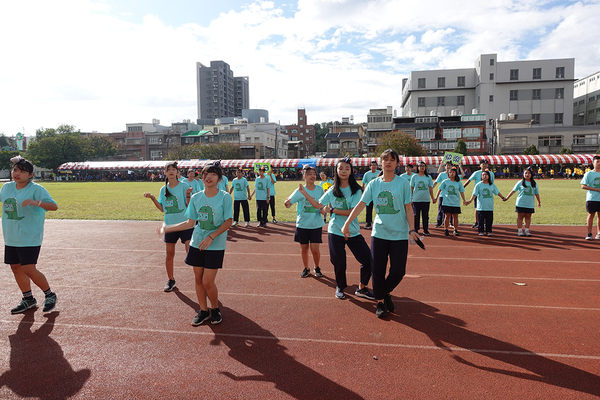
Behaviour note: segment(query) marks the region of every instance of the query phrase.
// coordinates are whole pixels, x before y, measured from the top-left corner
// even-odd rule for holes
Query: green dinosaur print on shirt
[[[236,183],[235,186],[235,191],[241,191],[243,190],[240,183]]]
[[[347,201],[345,197],[341,198],[337,198],[337,196],[334,201],[332,203],[332,207],[338,209],[344,210],[348,210],[349,209],[347,203]]]
[[[7,216],[8,219],[18,220],[22,220],[25,216],[19,217],[17,212],[16,209],[17,203],[15,198],[8,198],[4,203],[4,211]]]
[[[307,201],[304,202],[304,203],[302,212],[307,213],[318,213],[318,210],[314,207]]]
[[[417,184],[417,190],[428,190],[428,188],[425,183],[426,182],[421,181],[420,180]]]
[[[491,189],[486,188],[482,190],[482,197],[485,198],[493,198],[493,196],[490,190]]]
[[[180,209],[179,210],[178,201],[178,200],[176,196],[167,196],[165,200],[165,207],[164,205],[165,214],[172,214],[181,213],[185,211]]]
[[[376,200],[377,210],[377,214],[395,214],[399,212],[399,210],[395,210],[393,204],[393,196],[391,192],[387,191],[382,191],[378,196]]]
[[[531,187],[525,187],[524,192],[523,190],[523,195],[532,196],[533,196],[533,188]]]
[[[457,195],[457,190],[455,186],[448,186],[448,195],[455,195],[453,196]]]
[[[217,229],[213,222],[213,218],[214,214],[213,210],[209,205],[201,207],[198,211],[199,219],[198,218],[200,228],[204,230],[213,230]]]
[[[256,190],[265,190],[264,187],[264,185],[262,181],[259,181],[256,186]]]

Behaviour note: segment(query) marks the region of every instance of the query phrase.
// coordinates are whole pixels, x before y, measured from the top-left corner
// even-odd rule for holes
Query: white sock
[[[523,232],[522,228],[519,228],[518,231],[518,233],[523,233]]]

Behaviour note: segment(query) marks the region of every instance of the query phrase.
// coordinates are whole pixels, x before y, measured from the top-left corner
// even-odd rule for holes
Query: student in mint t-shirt
[[[187,174],[187,178],[181,178],[180,181],[181,182],[188,184],[192,189],[191,195],[192,193],[192,195],[204,189],[200,185],[198,180],[196,180],[196,173],[194,170],[190,169]]]
[[[484,228],[487,236],[492,236],[493,213],[494,209],[494,195],[497,195],[504,200],[504,197],[496,186],[492,181],[492,174],[488,169],[481,171],[481,181],[475,185],[471,198],[466,203],[468,206],[474,199],[478,199],[476,209],[478,216],[478,232],[479,236],[484,236]]]
[[[372,161],[370,165],[370,171],[368,171],[363,175],[362,182],[362,191],[364,192],[369,182],[374,179],[377,178],[380,172],[377,168],[378,166],[377,161]],[[372,229],[372,220],[373,204],[368,202],[366,209],[366,224],[365,229]]]
[[[318,201],[309,195],[301,185],[299,190],[310,204],[317,209],[323,208],[326,213],[330,213],[331,217],[328,227],[328,239],[330,260],[334,268],[336,283],[335,297],[339,299],[345,299],[344,291],[347,286],[346,271],[347,267],[346,246],[350,249],[355,258],[360,264],[360,279],[359,284],[355,291],[356,296],[374,300],[374,296],[367,288],[372,272],[372,259],[369,247],[359,231],[359,225],[356,219],[351,222],[350,227],[349,238],[346,240],[341,230],[352,210],[359,202],[362,194],[360,186],[356,181],[350,158],[346,157],[336,163],[333,184]]]
[[[480,162],[480,169],[472,174],[464,185],[465,189],[472,181],[475,185],[482,181],[481,180],[482,171],[489,170],[489,164],[488,160],[484,158]],[[475,212],[475,222],[472,226],[472,228],[478,228],[478,210],[477,212],[478,200],[476,196],[474,200]],[[491,182],[492,184],[494,179],[492,174],[490,183]]]
[[[315,185],[317,175],[315,168],[305,164],[302,170],[305,185],[299,184],[299,189],[296,189],[284,203],[286,208],[290,208],[293,204],[297,203],[296,231],[295,232],[294,241],[299,242],[301,247],[302,260],[304,268],[301,274],[302,279],[310,276],[309,263],[309,250],[312,255],[315,266],[314,273],[317,278],[323,276],[319,266],[320,260],[320,243],[322,243],[322,228],[324,224],[322,217],[324,213],[323,209],[315,208],[311,203],[306,200],[307,194],[315,199],[320,199],[324,193],[322,187]],[[300,191],[300,187],[303,187],[304,193]]]
[[[255,180],[255,188],[250,197],[255,196],[257,208],[257,217],[258,223],[257,227],[267,227],[268,209],[268,205],[270,201],[270,191],[272,186],[272,182],[270,177],[265,177],[265,167],[260,167],[259,172],[259,176]]]
[[[240,206],[242,207],[244,216],[245,226],[248,227],[250,222],[249,201],[251,199],[248,180],[243,176],[243,171],[240,167],[236,172],[236,177],[232,181],[231,189],[229,193],[233,195],[234,204],[233,221],[232,227],[237,227],[239,219]]]
[[[465,190],[463,185],[460,181],[457,168],[453,166],[448,173],[448,178],[441,183],[436,196],[433,201],[435,203],[443,194],[443,204],[442,209],[444,216],[445,236],[449,236],[449,232],[450,220],[453,219],[454,225],[454,236],[460,236],[460,235],[457,229],[459,224],[458,216],[461,212],[460,203],[460,196],[465,204],[466,202],[464,195]]]
[[[418,165],[418,173],[411,175],[410,183],[412,195],[412,204],[415,218],[414,222],[415,230],[418,232],[420,228],[420,221],[423,220],[423,234],[428,237],[430,233],[428,229],[430,202],[433,197],[433,181],[427,170],[427,164],[421,160]]]
[[[532,167],[528,167],[523,173],[523,179],[517,183],[509,194],[503,199],[506,201],[516,192],[518,192],[516,203],[517,220],[518,236],[531,236],[530,229],[531,217],[534,212],[535,214],[535,202],[534,195],[538,202],[538,207],[541,207],[541,203],[539,193],[539,189],[533,177],[534,171]],[[523,227],[523,221],[524,223],[524,230]]]
[[[405,171],[407,171],[399,176],[404,179],[405,179],[410,183],[411,180],[414,174],[413,171],[414,166],[410,163],[405,166]]]
[[[437,178],[434,183],[433,190],[439,184],[448,178],[448,173],[454,165],[451,162],[441,163],[438,169],[438,174]],[[445,217],[443,210],[443,192],[439,198],[437,219],[435,227],[437,228],[441,227],[444,223]],[[463,174],[462,167],[459,165],[459,179]],[[451,226],[454,222],[452,216],[450,220]],[[442,168],[445,168],[445,172],[440,172]]]
[[[43,238],[45,215],[46,211],[54,211],[59,208],[56,203],[45,188],[33,182],[34,172],[33,164],[19,155],[10,159],[13,164],[11,173],[12,181],[4,184],[0,190],[0,199],[3,205],[2,220],[2,228],[5,245],[4,252],[4,262],[10,266],[18,286],[22,294],[22,300],[15,308],[11,309],[11,314],[18,314],[37,307],[37,302],[33,295],[31,287],[31,281],[44,292],[45,296],[43,311],[48,312],[55,308],[58,296],[52,291],[45,275],[36,268]]]
[[[232,199],[230,194],[217,188],[218,183],[224,175],[218,161],[204,167],[202,171],[202,177],[205,187],[203,191],[197,193],[192,196],[186,213],[187,221],[172,225],[163,224],[161,231],[166,234],[193,228],[193,234],[185,263],[193,267],[195,279],[195,288],[200,308],[198,313],[191,322],[194,327],[210,319],[212,324],[217,324],[223,321],[218,302],[218,291],[215,281],[218,270],[222,269],[227,238],[227,232],[232,222]],[[207,308],[210,300],[211,309]]]
[[[389,312],[394,312],[395,308],[390,294],[402,280],[406,272],[406,267],[409,237],[416,240],[419,236],[414,229],[414,217],[411,204],[411,192],[409,183],[404,179],[395,175],[396,168],[399,164],[399,156],[396,151],[389,149],[383,152],[380,157],[384,174],[369,183],[359,203],[353,210],[342,228],[342,232],[346,238],[350,237],[350,226],[352,222],[366,206],[372,200],[376,211],[371,240],[371,252],[373,259],[373,286],[374,296],[377,301],[376,316],[381,318]],[[390,266],[388,275],[386,276],[388,261]]]
[[[586,172],[580,183],[582,189],[587,190],[586,195],[586,211],[588,212],[587,223],[588,234],[585,239],[588,240],[592,240],[592,231],[594,219],[594,215],[597,214],[597,232],[596,239],[600,239],[600,156],[596,155],[593,159],[593,163],[594,169]]]
[[[274,224],[277,224],[277,220],[275,218],[276,213],[275,208],[275,200],[276,192],[275,185],[277,181],[275,174],[273,174],[273,172],[272,167],[268,174],[267,174],[271,181],[271,185],[269,193],[270,195],[269,207],[271,211],[272,216],[272,220]]]

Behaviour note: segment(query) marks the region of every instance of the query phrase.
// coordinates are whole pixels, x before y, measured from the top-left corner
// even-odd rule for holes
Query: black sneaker
[[[43,312],[48,312],[54,309],[56,305],[57,301],[57,296],[55,293],[51,293],[51,294],[45,297]]]
[[[366,224],[365,229],[372,229],[372,225],[370,224]]]
[[[478,223],[474,223],[471,227],[472,228],[478,228]]]
[[[588,233],[586,237],[584,238],[587,240],[593,240],[593,236],[592,233]]]
[[[278,223],[276,219],[274,217],[272,221],[274,223],[272,224],[277,224]]]
[[[430,236],[431,235],[429,231],[424,231],[423,234],[425,236]]]
[[[211,318],[211,324],[218,324],[222,322],[222,317],[219,308],[214,308],[210,310]]]
[[[345,295],[343,291],[343,289],[341,289],[338,287],[336,287],[336,290],[335,297],[339,299],[345,299]]]
[[[361,289],[357,288],[355,291],[355,294],[356,296],[372,300],[376,299],[375,298],[373,293],[369,291],[367,287],[366,286]]]
[[[442,224],[437,224],[433,227],[438,228],[442,227]]]
[[[315,277],[322,277],[323,275],[320,269],[320,267],[315,267],[314,272]]]
[[[394,305],[390,294],[386,294],[384,298],[384,301],[386,308],[389,312],[393,312],[395,311],[395,307]]]
[[[459,232],[456,230],[454,230],[453,233],[454,236],[460,236]]]
[[[21,301],[15,308],[11,309],[11,314],[15,314],[22,313],[29,309],[38,307],[37,306],[37,302],[35,298],[31,299],[33,300],[28,300],[24,298],[23,297]]]
[[[379,318],[381,318],[387,315],[387,310],[386,306],[384,302],[379,302],[377,303],[376,316]]]
[[[196,316],[193,319],[191,323],[192,326],[198,326],[202,324],[204,322],[211,318],[211,313],[207,310],[200,310]]]
[[[169,279],[167,283],[164,288],[164,292],[171,292],[176,286],[176,281],[173,279]]]
[[[305,278],[309,276],[310,276],[310,270],[306,268],[304,268],[300,276],[302,277],[300,278]]]
[[[444,230],[444,234],[445,236],[449,236],[449,232],[446,228],[446,230]]]

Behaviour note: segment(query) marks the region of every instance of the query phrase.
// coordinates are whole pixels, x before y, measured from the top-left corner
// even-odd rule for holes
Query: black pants
[[[266,200],[256,200],[257,210],[257,219],[259,223],[262,223],[267,224],[268,205]]]
[[[423,223],[423,230],[428,233],[428,224],[430,204],[429,202],[414,202],[412,203],[414,214],[414,229],[419,231],[421,224],[420,226],[421,216]]]
[[[492,231],[493,217],[493,211],[477,211],[478,219],[478,232],[480,233],[484,233],[484,224],[485,226],[485,233],[491,233]]]
[[[269,206],[271,210],[271,214],[273,219],[275,219],[275,196],[270,196],[270,201]]]
[[[408,251],[408,240],[388,240],[371,237],[371,253],[373,257],[373,289],[374,295],[377,300],[383,300],[386,294],[390,293],[396,288],[403,278],[406,272],[406,267]],[[390,266],[388,275],[386,276],[388,261],[388,257]]]
[[[330,256],[330,260],[334,268],[337,287],[343,290],[347,287],[346,273],[347,265],[346,251],[345,246],[347,245],[356,259],[360,264],[360,283],[366,286],[371,278],[372,272],[372,258],[370,250],[363,236],[359,235],[346,239],[342,236],[329,233],[328,240]]]
[[[369,225],[371,225],[373,220],[372,213],[373,215],[373,202],[370,203],[370,204],[366,206],[366,223]]]
[[[240,204],[243,210],[244,218],[245,223],[250,221],[250,217],[249,206],[248,200],[234,200],[234,214],[233,219],[234,223],[239,221],[239,216],[240,206]]]

